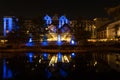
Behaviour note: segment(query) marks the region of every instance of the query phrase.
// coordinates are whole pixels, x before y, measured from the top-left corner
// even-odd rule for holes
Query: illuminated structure
[[[52,23],[52,18],[50,16],[46,15],[44,18],[44,19],[46,22],[47,26]]]
[[[33,46],[34,46],[34,43],[32,39],[32,34],[30,34],[30,36],[29,40],[26,44],[26,46],[30,46],[28,47]]]
[[[3,28],[4,26],[3,30],[4,28],[3,33],[4,37],[6,37],[8,33],[12,31],[13,29],[16,30],[19,28],[17,24],[18,20],[19,19],[13,16],[6,16],[4,17],[3,18]]]
[[[69,63],[72,59],[76,57],[75,53],[72,53],[69,55],[62,54],[61,52],[57,52],[59,53],[52,56],[51,57],[49,64],[49,66],[53,66],[53,67],[58,63],[60,62],[65,63]]]
[[[3,18],[4,24],[4,36],[5,38],[6,34],[10,32],[11,30],[12,32],[12,18],[10,17],[5,17]]]
[[[114,40],[119,38],[120,36],[120,20],[119,20],[112,22],[108,24],[107,24],[104,26],[97,29],[97,38],[100,39],[102,40],[100,41]]]
[[[56,15],[51,18],[51,17],[47,15],[44,17],[46,28],[45,26],[45,30],[46,30],[49,32],[45,34],[47,37],[47,41],[52,42],[57,42],[58,45],[62,45],[63,40],[64,41],[69,43],[71,40],[72,36],[70,28],[69,21],[66,17],[62,15],[59,19],[57,15]]]
[[[69,24],[69,23],[68,19],[64,16],[61,16],[59,19],[59,24],[58,28],[60,28],[65,24]]]

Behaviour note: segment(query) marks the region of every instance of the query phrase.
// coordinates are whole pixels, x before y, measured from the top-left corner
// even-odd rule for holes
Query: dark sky
[[[31,17],[43,15],[47,14],[51,15],[58,14],[63,15],[61,14],[66,14],[68,16],[79,17],[77,16],[88,17],[100,16],[105,16],[105,12],[104,9],[105,7],[109,7],[114,6],[120,4],[119,0],[0,0],[0,16],[12,15],[19,16],[29,16],[27,17],[31,16]]]

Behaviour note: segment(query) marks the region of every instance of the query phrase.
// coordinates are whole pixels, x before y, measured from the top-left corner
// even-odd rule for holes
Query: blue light
[[[9,25],[8,23],[9,27],[8,25],[9,32],[12,31],[12,18],[7,19],[9,20]]]
[[[26,46],[30,46],[28,47],[34,46],[34,44],[31,37],[30,39],[29,37],[29,40],[26,44]]]
[[[61,28],[61,25],[62,27],[65,23],[68,24],[68,20],[65,16],[61,16],[59,19],[59,26],[57,27]]]
[[[29,38],[29,42],[32,42],[32,38]]]
[[[76,45],[76,43],[73,39],[70,41],[70,45]]]
[[[8,32],[12,31],[12,18],[3,18],[4,24],[4,37],[6,37],[6,30],[10,31]]]
[[[46,33],[43,37],[43,41],[41,45],[44,46],[48,46],[48,43]]]
[[[62,36],[58,35],[57,45],[60,46],[62,45],[61,38],[61,37]]]
[[[47,53],[43,53],[43,59],[46,60],[48,59],[48,54]]]
[[[2,18],[4,19],[4,38],[6,35],[6,18]]]
[[[12,76],[12,71],[9,69],[7,69],[6,60],[4,58],[3,63],[3,79],[12,78],[13,74]]]
[[[45,69],[46,75],[48,79],[52,77],[52,73],[47,69]]]
[[[72,40],[71,43],[74,44],[75,44],[74,40]]]
[[[32,47],[33,45],[34,47],[34,43],[29,42],[25,44],[27,45],[26,46]]]
[[[48,42],[47,41],[43,41],[42,44],[42,46],[48,46]]]
[[[9,68],[8,73],[8,78],[12,78],[12,72]]]
[[[75,56],[75,53],[71,53],[71,58],[75,58],[76,54]]]
[[[7,78],[7,71],[6,60],[4,58],[3,63],[3,78]]]
[[[60,67],[60,72],[61,76],[65,78],[66,76],[67,78],[67,72],[66,72],[62,69]]]
[[[50,16],[46,15],[44,18],[44,20],[45,20],[47,25],[51,24],[52,22],[52,20]]]
[[[29,62],[32,63],[33,61],[33,53],[31,52],[27,54],[29,59]]]
[[[62,54],[59,52],[57,56],[58,56],[58,62],[62,62]]]

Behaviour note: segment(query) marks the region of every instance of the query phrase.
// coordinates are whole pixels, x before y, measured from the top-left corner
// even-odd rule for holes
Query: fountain
[[[58,34],[57,43],[58,46],[61,46],[62,45],[61,38],[60,34]]]
[[[30,37],[27,43],[26,42],[26,46],[30,46],[28,47],[34,46],[34,44],[32,38],[32,34],[30,34]]]
[[[75,45],[75,41],[73,40],[72,39],[72,35],[70,29],[69,20],[64,16],[60,16],[60,18],[57,18],[59,17],[55,15],[55,17],[54,15],[52,19],[50,16],[46,15],[44,18],[46,27],[44,27],[46,31],[47,29],[47,33],[45,33],[45,37],[47,37],[47,40],[45,40],[44,36],[43,39],[42,46],[47,46],[49,41],[50,44],[55,44],[59,46],[63,45],[65,43],[69,43],[72,45]],[[70,43],[71,41],[73,43]]]
[[[29,40],[26,44],[26,46],[30,46],[28,47],[34,46],[33,41],[32,43],[32,38],[29,38]]]

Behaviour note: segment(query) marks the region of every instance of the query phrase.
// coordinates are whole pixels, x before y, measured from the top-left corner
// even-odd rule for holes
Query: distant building
[[[108,18],[95,18],[93,19],[94,23],[94,24],[96,27],[97,28],[101,27],[106,24],[112,21]]]
[[[2,23],[3,21],[2,25],[3,24],[2,28],[3,26],[3,36],[6,37],[8,33],[9,33],[13,30],[18,30],[19,29],[18,22],[18,18],[17,18],[14,16],[4,16],[3,19]]]
[[[111,22],[97,29],[97,38],[100,39],[107,39],[112,40],[120,37],[120,20],[116,20],[118,21]]]
[[[32,20],[27,19],[23,21],[23,25],[26,31],[27,30],[29,32],[33,32],[33,30],[35,27],[35,26]]]
[[[94,25],[94,21],[92,20],[84,19],[81,19],[77,20],[71,20],[70,22],[71,28],[74,34],[76,31],[76,29],[80,31],[82,30],[87,31],[91,33],[91,37],[89,38],[96,38],[96,33],[95,32],[96,26]],[[86,34],[87,34],[87,33],[86,32]]]

